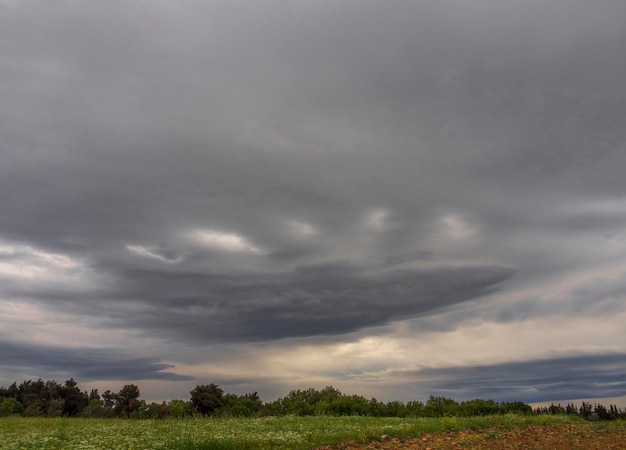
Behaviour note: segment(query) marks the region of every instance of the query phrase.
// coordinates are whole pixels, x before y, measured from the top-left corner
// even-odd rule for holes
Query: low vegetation
[[[27,418],[16,416],[0,419],[0,450],[35,449],[167,449],[171,450],[184,449],[216,450],[227,449],[312,449],[323,446],[335,448],[356,448],[359,443],[380,441],[414,437],[425,439],[434,433],[459,432],[464,439],[478,439],[470,430],[490,430],[485,439],[495,439],[508,432],[513,433],[528,427],[545,427],[568,425],[581,428],[589,433],[604,433],[613,429],[626,436],[626,425],[624,421],[608,422],[588,422],[578,417],[558,415],[550,416],[525,416],[514,414],[505,415],[474,417],[412,418],[343,417],[321,416],[294,416],[251,418],[194,418],[159,420],[132,420],[77,418]],[[352,447],[333,447],[341,442],[351,442]],[[437,433],[434,439],[441,439]]]

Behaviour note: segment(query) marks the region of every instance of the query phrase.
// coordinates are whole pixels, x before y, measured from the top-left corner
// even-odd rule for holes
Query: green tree
[[[459,409],[460,414],[467,417],[476,416],[483,416],[487,415],[498,414],[501,410],[499,406],[492,400],[488,400],[476,399],[471,401],[462,402]]]
[[[16,399],[11,397],[5,397],[0,404],[0,416],[18,415],[23,413],[24,409],[23,405]]]
[[[192,405],[195,411],[205,416],[210,416],[224,404],[223,391],[218,385],[212,383],[208,385],[198,385],[190,392]]]
[[[90,403],[93,400],[95,400],[99,402],[100,404],[101,400],[101,397],[99,393],[98,389],[92,389],[89,394],[88,399]]]
[[[19,387],[18,389],[17,383],[13,382],[9,387],[9,388],[0,387],[0,399],[9,398],[19,399]]]
[[[192,407],[191,402],[178,399],[173,399],[168,403],[171,414],[174,418],[181,418],[187,415],[191,414]]]
[[[140,404],[139,400],[140,392],[137,386],[133,384],[129,384],[124,386],[115,396],[115,405],[114,409],[118,415],[126,416],[137,409]]]
[[[68,416],[77,416],[89,403],[89,399],[88,395],[79,389],[76,382],[73,378],[69,378],[60,390],[61,397],[64,402],[62,408],[63,415]]]
[[[85,417],[96,418],[105,418],[114,417],[114,409],[103,406],[101,402],[97,399],[93,399],[89,401],[87,406],[82,410],[81,415]]]
[[[64,411],[64,404],[65,402],[63,397],[62,386],[54,380],[52,381],[46,381],[41,392],[42,397],[41,402],[42,408],[46,416],[51,417],[58,417],[62,415]]]
[[[43,407],[46,402],[44,391],[46,387],[45,383],[40,378],[36,381],[28,380],[21,383],[18,388],[18,399],[26,409],[30,408],[32,406],[31,410],[34,412],[36,410],[43,411]]]
[[[454,416],[458,415],[459,411],[459,404],[455,400],[441,396],[436,396],[430,395],[425,405],[424,410],[424,415],[428,417],[435,417]]]
[[[424,415],[424,405],[422,402],[418,401],[411,401],[406,403],[406,413],[408,417],[420,417]]]
[[[115,406],[117,401],[116,394],[110,391],[111,390],[106,390],[102,395],[101,404],[106,408],[113,409]]]
[[[315,411],[314,405],[316,405],[321,399],[320,393],[316,389],[310,388],[305,390],[291,390],[284,398],[280,398],[276,401],[280,404],[280,411],[284,414],[291,414],[300,416],[313,415]]]
[[[170,407],[168,403],[164,401],[160,404],[155,402],[148,404],[142,401],[139,409],[134,412],[139,413],[139,417],[143,418],[152,419],[165,419],[171,417],[172,415]]]
[[[331,403],[336,400],[342,397],[343,395],[339,390],[331,386],[327,386],[321,390],[316,396],[319,397],[319,401],[325,401]]]
[[[501,411],[504,413],[513,413],[518,414],[529,415],[533,413],[532,407],[524,402],[518,401],[513,402],[504,402],[500,404]]]
[[[389,417],[406,417],[407,413],[406,412],[406,406],[402,402],[396,401],[390,401],[384,405],[383,415]]]
[[[328,414],[340,416],[365,416],[372,415],[372,413],[377,414],[379,405],[378,401],[375,399],[368,400],[364,397],[359,395],[343,395],[330,402],[327,411]]]

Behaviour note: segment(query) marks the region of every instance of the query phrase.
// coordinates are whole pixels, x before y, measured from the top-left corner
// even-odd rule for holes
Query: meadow
[[[623,421],[590,424],[577,417],[563,416],[524,416],[510,414],[494,416],[474,417],[408,418],[341,417],[322,416],[300,417],[295,416],[255,418],[194,418],[159,420],[107,419],[79,418],[27,418],[15,416],[0,418],[0,450],[50,449],[116,449],[120,450],[141,449],[189,449],[211,450],[238,449],[308,449],[349,441],[366,442],[387,436],[418,436],[428,433],[497,427],[504,429],[513,429],[539,425],[574,424],[606,428],[610,427],[624,429],[626,425]]]

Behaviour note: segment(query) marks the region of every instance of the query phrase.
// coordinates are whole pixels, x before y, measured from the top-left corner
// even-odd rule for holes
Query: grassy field
[[[468,418],[382,418],[360,417],[276,417],[252,419],[207,419],[153,420],[54,418],[33,418],[11,417],[0,418],[0,449],[154,449],[308,449],[345,441],[368,441],[379,438],[383,435],[396,436],[418,436],[425,433],[483,428],[497,426],[507,429],[535,425],[581,423],[581,419],[562,416],[525,416],[505,415]],[[599,427],[625,427],[624,422],[609,424],[605,422],[593,425]]]

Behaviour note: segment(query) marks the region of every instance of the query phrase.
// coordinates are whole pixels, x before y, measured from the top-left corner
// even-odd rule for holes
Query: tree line
[[[534,413],[538,415],[576,415],[582,417],[587,420],[594,421],[610,421],[620,419],[626,419],[626,410],[623,411],[615,405],[610,405],[608,409],[603,405],[598,403],[592,404],[589,402],[582,401],[580,407],[576,407],[573,403],[568,402],[566,406],[562,406],[561,404],[539,407],[534,410]]]
[[[32,417],[56,417],[60,416],[105,418],[110,417],[125,417],[143,419],[179,418],[196,416],[217,417],[251,417],[296,415],[300,416],[313,415],[397,417],[477,416],[513,413],[526,415],[537,414],[560,414],[577,415],[589,420],[605,420],[626,419],[626,413],[612,404],[608,409],[602,405],[583,402],[579,408],[569,402],[566,406],[554,405],[533,409],[528,404],[521,402],[501,402],[479,399],[461,402],[442,396],[430,396],[425,403],[418,401],[401,402],[397,401],[383,402],[358,395],[348,395],[331,386],[320,389],[293,390],[285,396],[269,402],[263,402],[256,392],[241,395],[226,393],[216,384],[198,385],[191,391],[189,400],[176,399],[159,403],[149,403],[140,399],[140,389],[134,384],[125,385],[119,392],[106,391],[101,394],[96,388],[88,392],[79,390],[76,381],[72,378],[61,384],[55,381],[29,380],[20,384],[14,383],[7,388],[0,387],[0,416],[17,415]]]

